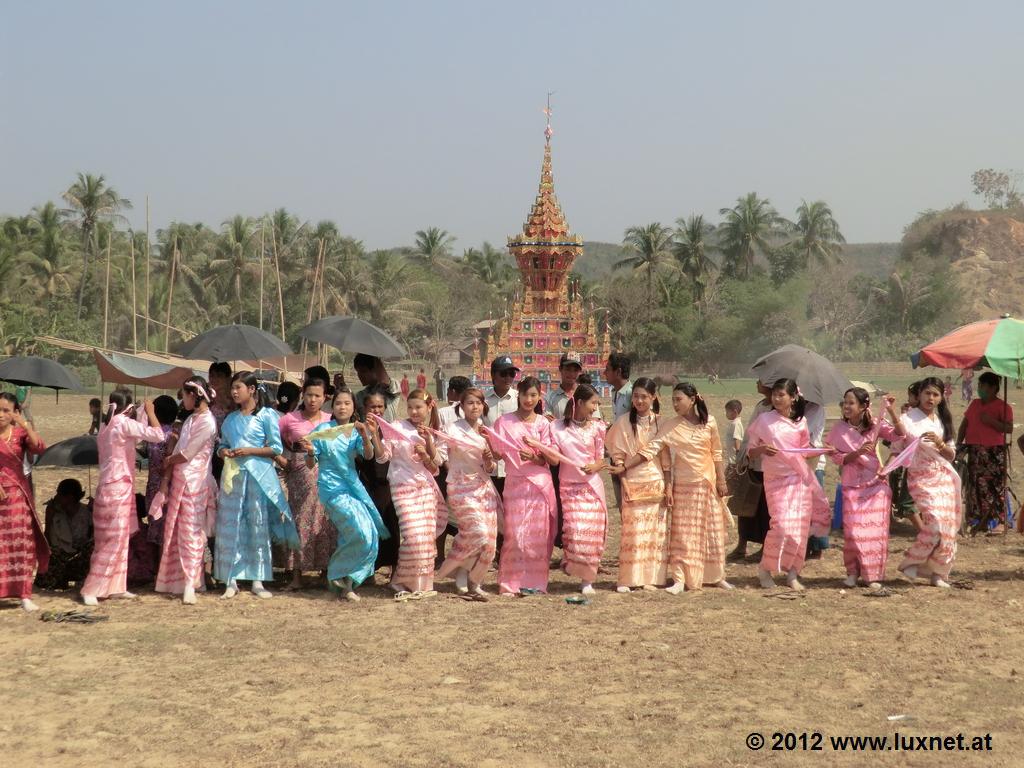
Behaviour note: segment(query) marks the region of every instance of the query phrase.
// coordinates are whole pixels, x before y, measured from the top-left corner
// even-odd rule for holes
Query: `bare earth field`
[[[230,603],[203,595],[195,608],[145,590],[138,600],[100,604],[109,621],[94,625],[47,624],[7,603],[0,609],[0,700],[4,766],[475,766],[658,766],[949,765],[1024,766],[1024,658],[1024,538],[1017,534],[962,540],[953,577],[964,587],[945,591],[898,581],[894,568],[910,541],[910,528],[894,527],[889,570],[893,595],[881,598],[842,588],[841,534],[833,535],[833,549],[805,569],[806,594],[792,599],[756,588],[755,564],[729,565],[735,592],[708,590],[674,597],[666,593],[614,593],[619,514],[612,508],[604,577],[590,606],[566,604],[576,585],[554,570],[551,595],[470,603],[455,599],[447,582],[433,600],[395,604],[383,584],[364,586],[360,604],[343,604],[319,588],[262,602],[244,592]],[[894,735],[991,737],[992,752],[835,752],[828,737]],[[86,430],[86,396],[62,396],[59,410],[42,390],[34,396],[33,414],[44,439],[53,442]],[[820,751],[771,751],[772,733],[824,733]],[[48,469],[35,472],[38,501],[48,499],[60,478],[84,473]],[[72,593],[41,593],[42,610],[65,610],[78,606]],[[757,752],[745,745],[750,733],[761,733],[768,743]],[[721,421],[724,396],[710,399]]]

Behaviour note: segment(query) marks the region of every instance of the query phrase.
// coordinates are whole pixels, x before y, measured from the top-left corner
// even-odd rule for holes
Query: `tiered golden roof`
[[[576,259],[583,251],[583,238],[571,232],[554,190],[551,156],[550,131],[546,137],[539,190],[521,233],[508,238],[508,248],[518,265],[523,278],[524,287],[531,294],[533,311],[550,313],[559,311],[559,297],[565,293],[565,281]]]

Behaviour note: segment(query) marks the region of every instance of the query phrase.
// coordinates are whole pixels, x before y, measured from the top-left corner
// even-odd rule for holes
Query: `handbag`
[[[764,484],[755,479],[749,470],[749,467],[745,458],[735,465],[730,465],[726,472],[726,478],[729,491],[728,508],[736,517],[745,518],[752,518],[756,516]]]
[[[632,503],[648,503],[662,500],[664,496],[664,482],[660,480],[638,480],[621,477],[622,499]]]

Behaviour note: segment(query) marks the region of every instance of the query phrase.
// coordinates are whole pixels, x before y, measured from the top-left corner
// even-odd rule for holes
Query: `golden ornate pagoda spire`
[[[545,143],[539,188],[533,205],[520,234],[508,238],[508,248],[518,265],[522,275],[524,287],[531,288],[532,312],[553,313],[559,311],[559,302],[565,292],[566,280],[576,259],[583,251],[583,237],[571,234],[569,227],[554,190],[551,155],[551,139],[553,132],[550,121],[551,112],[549,92],[546,113]]]

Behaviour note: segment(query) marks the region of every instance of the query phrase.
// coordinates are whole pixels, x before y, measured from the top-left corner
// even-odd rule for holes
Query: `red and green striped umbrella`
[[[1024,377],[1024,322],[1004,315],[1001,319],[973,323],[959,328],[923,348],[911,358],[914,367],[932,366],[949,369],[988,368],[998,374],[1019,379]]]

